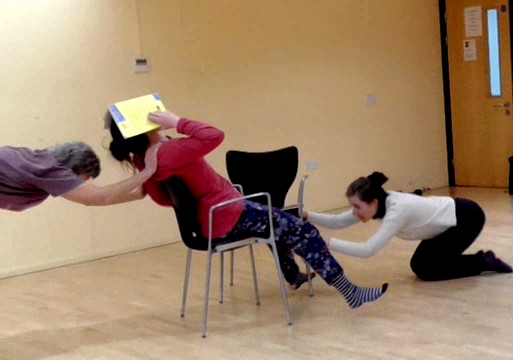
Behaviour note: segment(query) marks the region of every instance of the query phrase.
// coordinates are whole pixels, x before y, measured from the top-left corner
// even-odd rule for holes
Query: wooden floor
[[[286,325],[275,269],[268,248],[260,245],[256,252],[262,303],[259,307],[255,305],[247,249],[237,253],[235,286],[227,288],[225,304],[218,303],[218,261],[214,266],[208,338],[201,338],[201,325],[205,267],[204,254],[196,254],[186,316],[180,319],[180,310],[186,248],[180,243],[95,261],[7,279],[0,280],[0,359],[19,360],[60,359],[392,359],[513,359],[513,278],[512,274],[490,275],[433,283],[418,281],[409,270],[409,259],[417,243],[396,239],[377,256],[370,259],[353,259],[337,254],[349,278],[362,285],[390,284],[387,294],[376,303],[352,311],[339,295],[318,278],[314,280],[315,296],[309,297],[306,287],[289,294],[294,325]],[[451,190],[452,195],[474,199],[484,206],[488,218],[484,231],[470,250],[493,249],[503,260],[513,263],[513,198],[503,190],[459,188]],[[342,238],[363,240],[376,229],[376,224],[358,225],[346,231],[323,231],[324,235],[336,234]],[[442,189],[431,193],[447,194],[450,189]]]

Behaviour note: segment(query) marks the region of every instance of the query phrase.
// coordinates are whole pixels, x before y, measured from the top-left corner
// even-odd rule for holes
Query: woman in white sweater
[[[382,222],[377,232],[364,243],[356,243],[332,238],[329,243],[330,250],[357,257],[369,257],[374,255],[396,236],[406,240],[422,240],[414,253],[410,263],[412,270],[420,279],[428,281],[452,279],[478,275],[484,272],[512,273],[512,267],[497,258],[492,251],[480,251],[474,254],[462,254],[475,240],[483,228],[485,221],[485,214],[481,207],[472,200],[442,196],[424,197],[407,193],[386,191],[381,187],[388,179],[384,174],[375,172],[367,177],[360,177],[349,185],[346,195],[353,208],[337,215],[332,215],[309,212],[305,212],[304,217],[313,224],[333,229],[345,228],[360,221],[366,222],[374,218]]]

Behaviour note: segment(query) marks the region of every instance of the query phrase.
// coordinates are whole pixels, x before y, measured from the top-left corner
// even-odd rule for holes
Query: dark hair
[[[69,168],[77,175],[87,175],[96,178],[99,174],[101,170],[100,167],[100,160],[90,146],[82,142],[69,142],[46,149],[46,151],[52,155],[61,166]]]
[[[149,138],[144,134],[136,135],[136,136],[125,139],[122,135],[115,122],[116,121],[111,121],[110,126],[110,131],[112,138],[109,149],[113,157],[118,161],[127,163],[132,169],[135,169],[134,155],[143,158],[147,149],[149,146]]]
[[[361,177],[352,182],[348,187],[346,192],[346,196],[349,197],[356,195],[363,201],[367,203],[371,202],[375,199],[384,199],[387,195],[382,186],[388,179],[383,173],[379,172],[373,172],[372,174],[366,177]]]

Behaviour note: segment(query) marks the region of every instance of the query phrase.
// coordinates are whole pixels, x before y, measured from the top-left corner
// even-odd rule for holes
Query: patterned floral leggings
[[[330,285],[338,275],[343,274],[343,269],[329,251],[318,230],[311,224],[278,209],[273,209],[272,214],[277,248],[282,271],[287,282],[293,283],[299,274],[299,269],[293,258],[293,252],[305,259],[316,272]],[[233,238],[243,238],[261,235],[269,236],[268,206],[246,200],[244,210],[239,221],[229,235]]]

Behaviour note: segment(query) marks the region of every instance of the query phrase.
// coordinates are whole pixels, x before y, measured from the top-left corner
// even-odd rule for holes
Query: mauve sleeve
[[[69,192],[73,190],[84,183],[85,181],[76,175],[69,169],[60,167],[49,168],[48,171],[42,174],[38,174],[30,179],[30,181],[34,186],[43,190],[52,196],[57,197]]]

